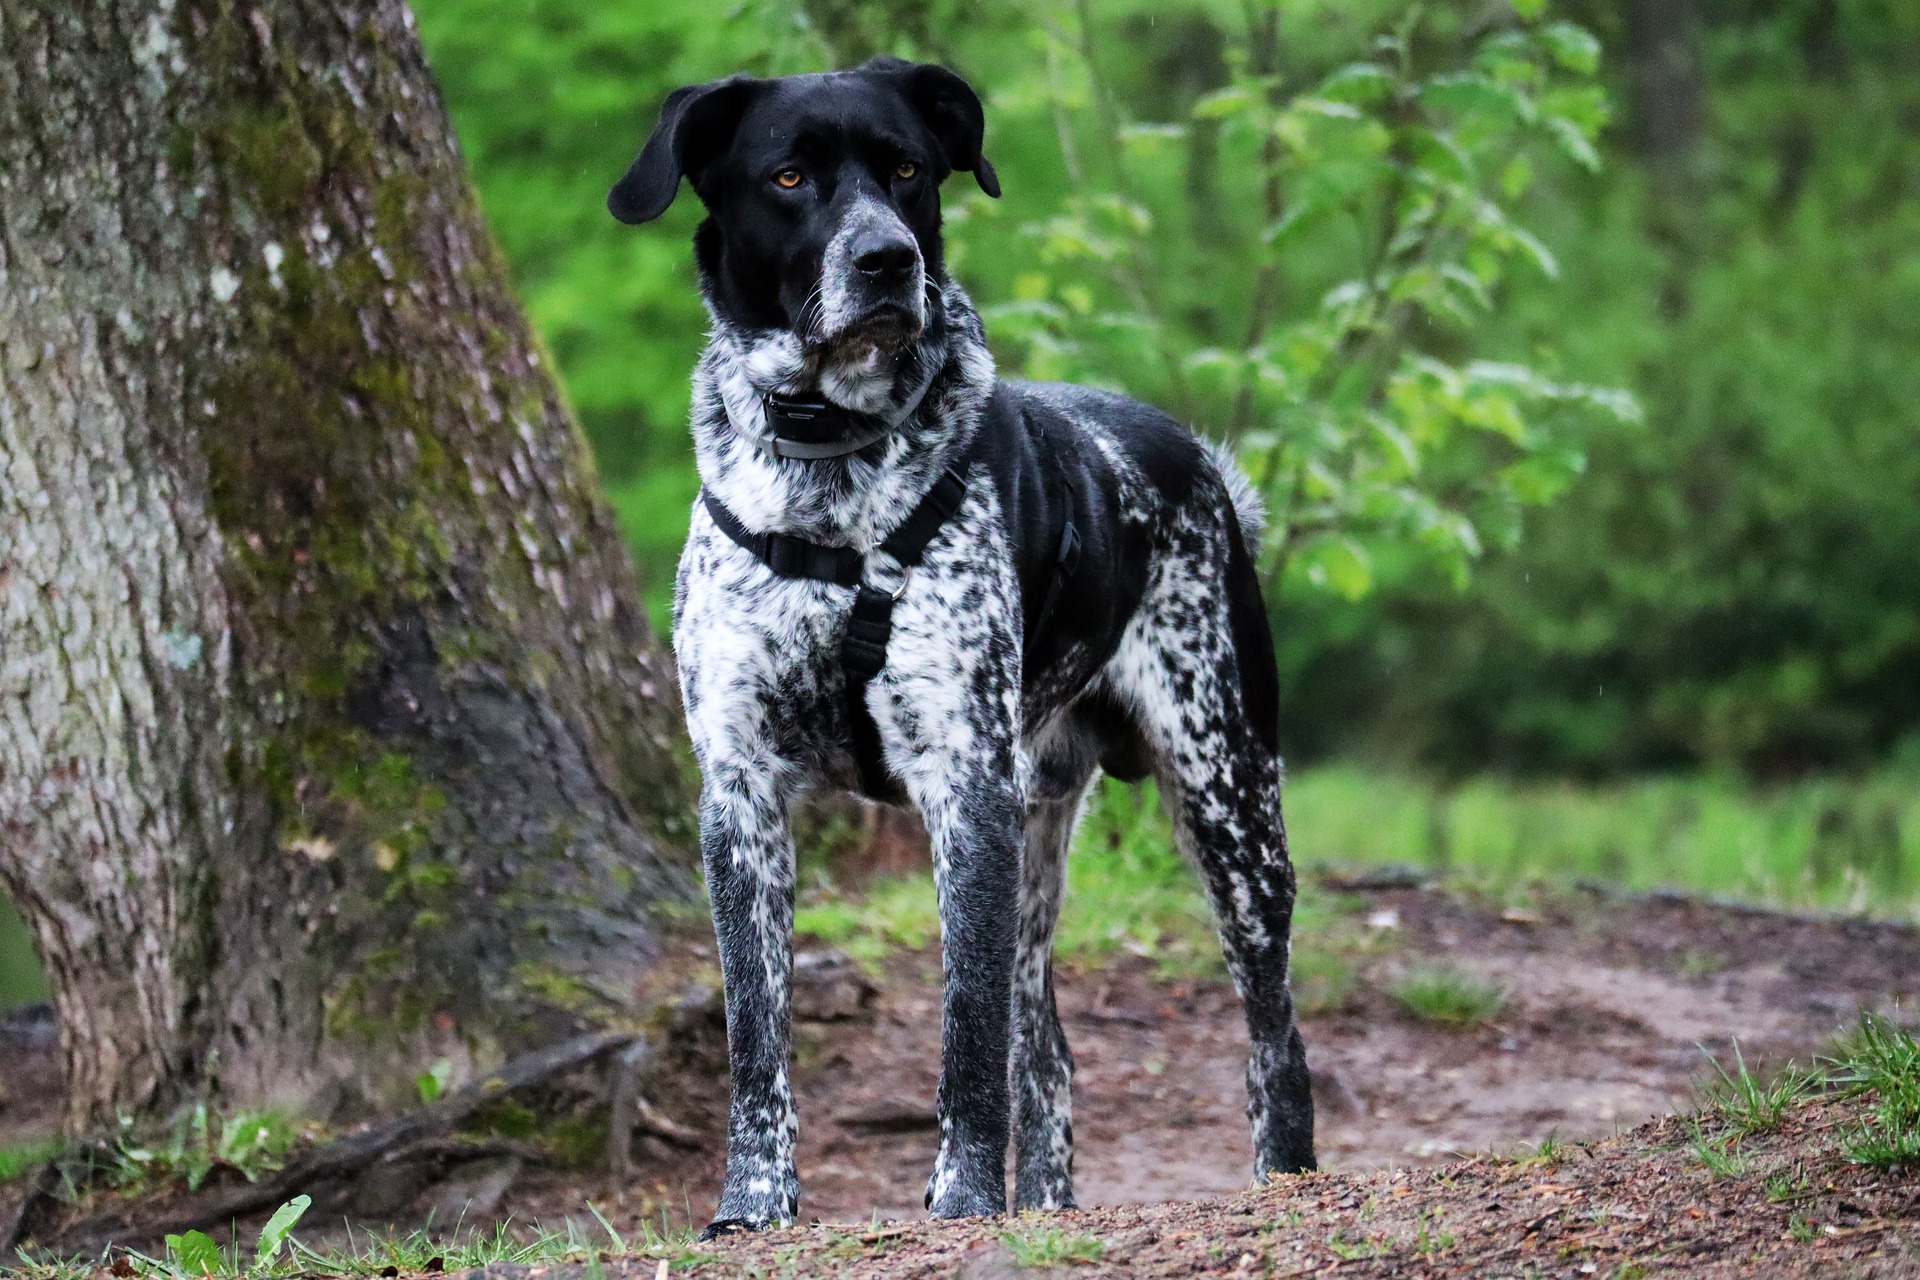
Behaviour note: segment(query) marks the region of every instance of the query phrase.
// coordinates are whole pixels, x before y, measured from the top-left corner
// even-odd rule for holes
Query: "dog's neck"
[[[808,352],[793,331],[737,328],[714,313],[711,338],[694,374],[692,424],[698,470],[704,486],[752,530],[792,533],[822,543],[871,549],[901,523],[938,476],[966,450],[994,384],[994,367],[977,313],[959,285],[944,279],[930,301],[928,323],[912,349],[896,358],[869,352],[837,359]],[[794,394],[816,391],[845,409],[885,418],[906,410],[924,385],[918,404],[889,436],[854,455],[809,461],[773,457],[754,438],[764,433],[764,396],[770,392]]]

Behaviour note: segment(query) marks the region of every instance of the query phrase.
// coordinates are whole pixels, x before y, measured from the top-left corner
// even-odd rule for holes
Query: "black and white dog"
[[[945,982],[939,1149],[925,1199],[935,1217],[1004,1213],[1009,1127],[1016,1145],[1016,1207],[1072,1206],[1071,1057],[1054,1007],[1050,955],[1070,839],[1097,769],[1126,780],[1156,776],[1183,848],[1203,873],[1250,1030],[1249,1108],[1257,1176],[1314,1167],[1309,1077],[1287,987],[1293,881],[1281,812],[1276,666],[1252,555],[1263,513],[1235,465],[1157,410],[1113,394],[1070,386],[997,382],[978,316],[943,264],[939,185],[958,169],[998,196],[977,95],[947,69],[880,58],[854,70],[767,80],[739,77],[678,89],[608,206],[625,223],[658,218],[686,176],[708,211],[694,244],[713,333],[695,374],[692,423],[703,493],[679,569],[673,637],[692,741],[703,775],[701,840],[724,980],[732,1085],[727,1178],[711,1233],[794,1222],[798,1208],[788,1006],[794,875],[789,812],[809,787],[842,787],[917,805],[931,833],[943,936]]]

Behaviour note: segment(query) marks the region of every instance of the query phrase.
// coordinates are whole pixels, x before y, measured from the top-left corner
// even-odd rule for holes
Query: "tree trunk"
[[[691,887],[681,858],[689,796],[670,671],[649,638],[625,552],[597,490],[589,458],[483,227],[451,131],[402,0],[8,0],[0,9],[0,879],[33,930],[63,1027],[72,1129],[164,1115],[188,1100],[343,1117],[403,1102],[421,1065],[448,1056],[463,1075],[560,1031],[630,1011],[655,945],[650,909]]]

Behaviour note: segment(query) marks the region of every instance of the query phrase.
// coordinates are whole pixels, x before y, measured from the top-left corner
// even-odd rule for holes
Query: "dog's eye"
[[[774,175],[774,180],[781,188],[792,189],[800,185],[803,180],[803,175],[796,169],[789,168],[780,171]]]
[[[905,180],[913,179],[918,173],[918,165],[910,161],[900,162],[896,169],[896,177]]]

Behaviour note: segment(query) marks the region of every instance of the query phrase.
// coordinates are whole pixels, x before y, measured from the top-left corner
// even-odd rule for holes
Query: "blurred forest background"
[[[1899,0],[1579,0],[1514,29],[1502,4],[1288,0],[1284,4],[851,0],[721,6],[419,0],[419,20],[495,229],[585,423],[664,622],[666,594],[695,485],[686,433],[687,373],[705,329],[687,247],[698,203],[684,198],[661,228],[633,234],[606,218],[600,201],[671,87],[739,70],[775,74],[853,63],[881,50],[948,61],[981,88],[1006,199],[994,203],[958,183],[947,192],[956,271],[985,310],[1006,373],[1104,382],[1161,403],[1215,434],[1235,431],[1257,476],[1260,433],[1359,432],[1287,351],[1334,292],[1421,254],[1449,272],[1401,341],[1409,356],[1527,366],[1542,380],[1628,390],[1644,412],[1531,411],[1503,450],[1467,437],[1385,445],[1425,456],[1419,487],[1441,509],[1360,513],[1378,494],[1319,494],[1355,546],[1292,555],[1274,605],[1287,679],[1286,742],[1297,766],[1341,755],[1440,770],[1607,777],[1649,770],[1720,768],[1770,780],[1920,751],[1920,166],[1920,10]],[[1453,181],[1535,245],[1515,255],[1485,226],[1418,228],[1451,245],[1395,244],[1381,263],[1382,209],[1412,167],[1436,190]],[[1253,405],[1236,405],[1259,274],[1277,261]],[[1416,437],[1436,411],[1354,387],[1371,416]],[[1437,136],[1413,141],[1396,89],[1425,78]],[[1330,489],[1371,466],[1377,489],[1409,483],[1377,458],[1327,458]],[[1541,464],[1497,493],[1458,493],[1521,457]],[[1272,84],[1282,105],[1248,102]],[[1262,157],[1262,123],[1282,155]]]
[[[417,17],[495,233],[584,423],[664,631],[672,573],[697,485],[687,435],[688,373],[705,334],[687,241],[701,214],[687,194],[659,225],[636,233],[607,217],[602,203],[671,87],[740,71],[771,75],[851,64],[880,51],[948,63],[980,89],[1005,199],[947,188],[950,263],[985,312],[1003,374],[1099,382],[1153,400],[1236,448],[1275,514],[1265,556],[1283,675],[1290,820],[1301,857],[1477,866],[1491,876],[1568,875],[1909,915],[1920,890],[1920,226],[1920,9],[1906,0],[1534,0],[746,0],[730,5],[524,0],[416,0]],[[18,940],[0,927],[0,1005],[30,985]],[[1135,801],[1110,795],[1096,826],[1126,817]]]

